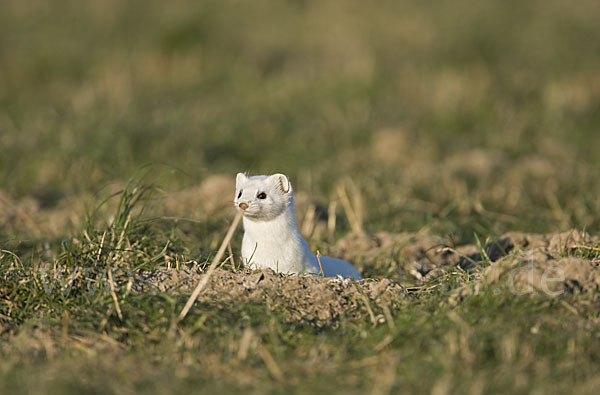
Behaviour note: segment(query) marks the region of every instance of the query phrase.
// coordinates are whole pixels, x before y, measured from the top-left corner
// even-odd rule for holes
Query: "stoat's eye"
[[[242,194],[242,191],[244,190],[240,190],[238,195],[238,199],[241,198]]]
[[[267,196],[265,192],[261,192],[257,194],[257,198],[260,199],[265,199]]]

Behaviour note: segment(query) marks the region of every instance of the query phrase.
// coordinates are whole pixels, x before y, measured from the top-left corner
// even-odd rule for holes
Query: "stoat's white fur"
[[[282,174],[261,175],[249,177],[242,173],[238,173],[236,179],[235,207],[243,213],[244,234],[242,244],[242,260],[252,268],[270,268],[278,272],[287,273],[309,273],[320,274],[318,259],[311,252],[306,242],[299,233],[296,221],[292,187],[288,177]],[[328,257],[320,257],[325,276],[333,277],[338,276],[362,279],[357,269],[349,263],[339,259]]]

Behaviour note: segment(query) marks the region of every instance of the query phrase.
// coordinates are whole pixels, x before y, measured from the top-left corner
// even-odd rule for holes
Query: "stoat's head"
[[[241,211],[245,217],[256,220],[263,220],[268,221],[278,216],[290,208],[293,210],[293,195],[291,183],[287,177],[283,174],[261,175],[248,177],[245,173],[238,173],[236,177],[236,190],[234,202],[236,208]]]

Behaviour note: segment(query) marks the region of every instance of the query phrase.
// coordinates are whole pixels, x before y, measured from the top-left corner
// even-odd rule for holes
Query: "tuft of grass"
[[[590,260],[594,262],[600,262],[600,243],[596,243],[592,245],[586,245],[572,244],[567,246],[568,250],[575,256]]]

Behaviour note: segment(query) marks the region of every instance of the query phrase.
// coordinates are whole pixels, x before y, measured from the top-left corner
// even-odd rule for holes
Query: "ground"
[[[51,6],[40,0],[0,2],[0,393],[210,393],[221,392],[286,393],[595,393],[600,384],[599,300],[600,274],[600,137],[600,39],[598,2],[526,1],[380,2],[318,0],[237,2],[176,0],[167,7],[157,1],[70,0]],[[351,260],[363,272],[363,282],[245,270],[238,259],[242,231],[238,228],[215,272],[207,273],[233,217],[234,177],[240,170],[252,174],[287,173],[294,186],[299,228],[314,252]],[[209,282],[185,318],[178,318],[193,288],[207,275]]]

